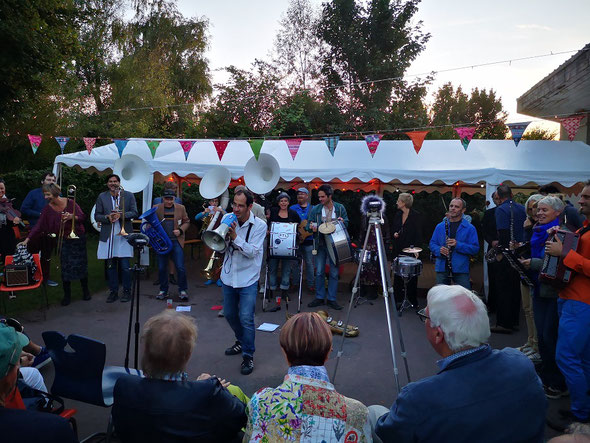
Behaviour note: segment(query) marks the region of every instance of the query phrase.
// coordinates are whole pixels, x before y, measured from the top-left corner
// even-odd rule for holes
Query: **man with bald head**
[[[383,442],[434,441],[471,442],[512,441],[543,442],[545,412],[547,403],[541,383],[530,360],[516,349],[493,350],[487,342],[490,335],[490,329],[486,308],[482,301],[470,291],[458,285],[437,285],[430,290],[427,297],[427,307],[417,313],[425,324],[426,336],[432,347],[442,358],[437,361],[438,371],[436,375],[409,384],[403,388],[390,410],[382,415],[378,412],[386,409],[380,406],[371,406],[371,413],[378,416],[375,432]]]

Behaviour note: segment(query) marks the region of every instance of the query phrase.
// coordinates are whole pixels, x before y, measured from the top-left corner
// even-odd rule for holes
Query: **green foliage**
[[[558,138],[559,134],[557,130],[552,130],[538,127],[536,128],[527,129],[523,135],[521,140],[555,140]]]

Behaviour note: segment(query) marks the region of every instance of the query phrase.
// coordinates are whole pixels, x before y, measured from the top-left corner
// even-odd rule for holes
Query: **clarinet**
[[[448,251],[448,253],[446,259],[446,265],[449,277],[450,278],[452,279],[453,275],[452,266],[452,248],[451,248],[447,246],[447,242],[449,238],[450,230],[448,217],[446,215],[444,219],[445,223],[445,247],[447,247]]]

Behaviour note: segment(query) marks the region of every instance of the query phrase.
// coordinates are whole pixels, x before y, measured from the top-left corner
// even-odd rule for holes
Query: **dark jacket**
[[[113,209],[112,199],[109,191],[105,191],[98,196],[96,203],[95,220],[101,224],[101,229],[99,237],[99,241],[107,241],[109,238],[111,233],[112,225],[107,217]],[[120,204],[120,209],[122,209],[124,201],[125,215],[125,229],[128,234],[133,233],[132,219],[138,216],[136,201],[134,195],[128,191],[124,191],[123,195],[123,199]]]
[[[484,213],[482,221],[482,231],[483,239],[491,246],[492,242],[498,240],[498,232],[497,232],[495,216],[496,207],[487,210]]]
[[[25,219],[29,221],[30,228],[34,227],[41,215],[41,212],[48,203],[48,201],[44,199],[44,194],[41,188],[37,188],[30,191],[25,198],[21,206],[21,210],[20,211]]]
[[[393,244],[393,258],[397,257],[402,251],[402,249],[412,246],[420,247],[422,240],[422,230],[421,217],[419,213],[412,209],[410,209],[405,224],[402,224],[403,211],[399,210],[395,213],[391,226],[390,233]],[[397,239],[393,236],[396,232],[400,235]]]
[[[112,409],[113,423],[122,442],[156,442],[160,443],[175,442],[230,442],[237,438],[240,431],[246,424],[245,405],[220,384],[217,378],[199,381],[171,381],[131,376],[125,376],[118,379],[114,389],[114,404]]]

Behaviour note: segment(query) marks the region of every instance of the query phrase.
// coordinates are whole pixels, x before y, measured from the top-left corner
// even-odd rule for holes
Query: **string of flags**
[[[574,140],[581,122],[585,115],[576,115],[559,119],[567,133],[570,141]],[[477,130],[476,126],[461,126],[452,128],[457,132],[463,148],[467,149]],[[516,147],[518,147],[524,133],[531,121],[526,122],[510,123],[507,124]],[[412,142],[415,151],[418,155],[429,130],[414,130],[416,131],[403,132]],[[383,134],[376,133],[363,136],[373,158],[383,137]],[[284,139],[293,160],[295,159],[303,138]],[[325,144],[331,155],[334,156],[341,136],[324,137]],[[250,139],[248,142],[256,159],[258,159],[265,139]],[[221,161],[230,140],[214,140],[213,143],[220,161]],[[196,143],[196,140],[178,140],[187,161],[190,152]],[[33,152],[35,155],[43,139],[42,135],[27,134]],[[162,140],[154,139],[143,139],[150,150],[153,159]],[[53,136],[59,145],[62,154],[64,154],[66,144],[71,140],[75,140],[77,137]],[[83,137],[82,139],[87,150],[90,155],[99,137]],[[119,156],[121,158],[129,139],[111,139],[115,143]]]

